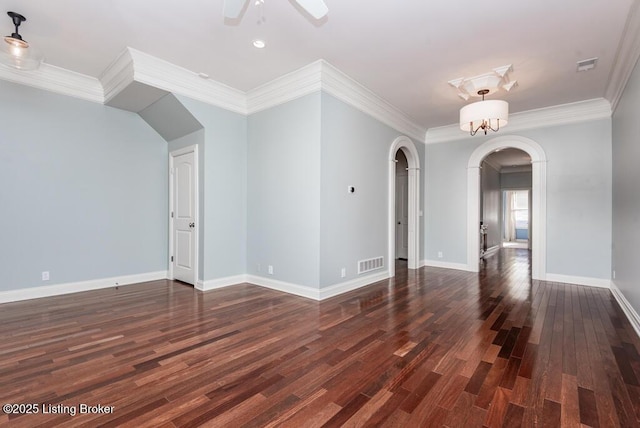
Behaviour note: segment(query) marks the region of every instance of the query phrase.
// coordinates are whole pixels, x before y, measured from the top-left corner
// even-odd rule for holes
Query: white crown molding
[[[611,292],[629,321],[639,338],[640,336],[640,315],[633,307],[615,283],[615,281],[611,281]]]
[[[533,165],[529,164],[527,165],[505,166],[504,166],[499,170],[501,174],[507,174],[525,172],[531,172],[532,170],[532,166]]]
[[[249,115],[287,102],[321,90],[322,84],[322,61],[315,61],[315,62],[277,78],[265,84],[248,91],[247,96],[247,109]]]
[[[333,96],[371,116],[394,129],[420,142],[424,142],[425,130],[426,129],[415,123],[403,112],[386,101],[364,86],[324,60],[321,60],[322,68],[322,89]]]
[[[615,59],[605,92],[605,98],[609,100],[611,104],[612,111],[615,111],[623,93],[625,87],[640,57],[640,2],[636,0],[632,4],[628,15],[623,34]]]
[[[482,161],[486,163],[493,169],[497,172],[500,173],[501,171],[501,166],[494,161],[491,157],[487,157]]]
[[[120,92],[133,82],[134,72],[134,66],[133,59],[130,53],[130,49],[126,48],[103,72],[99,79],[102,85],[104,93],[104,103],[107,103]]]
[[[203,79],[196,73],[131,48],[126,48],[133,61],[134,80],[148,85],[210,104],[227,110],[246,115],[247,111],[247,98],[244,92],[211,79]]]
[[[8,67],[0,66],[0,79],[36,88],[93,102],[104,103],[103,89],[98,79],[51,65],[43,63],[38,70],[30,71],[22,71]]]
[[[611,117],[611,104],[603,97],[589,100],[537,109],[517,113],[510,115],[507,129],[509,133],[530,129],[576,123]],[[457,124],[428,129],[425,138],[426,144],[431,144],[473,138],[467,133],[460,130],[459,126]]]
[[[4,303],[47,297],[62,295],[73,293],[93,290],[134,284],[151,281],[159,280],[167,278],[167,270],[147,273],[121,276],[77,282],[57,284],[52,285],[12,290],[0,292],[0,303]]]
[[[350,77],[345,74],[324,60],[319,60],[249,91],[247,95],[248,114],[254,113],[318,91],[322,90],[400,132],[422,142],[425,134],[425,129],[416,124],[405,114]]]

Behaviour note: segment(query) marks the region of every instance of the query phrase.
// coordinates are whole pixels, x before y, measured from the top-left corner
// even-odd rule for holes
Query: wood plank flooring
[[[533,427],[593,427],[640,426],[640,342],[608,290],[530,280],[530,262],[527,250],[505,249],[488,259],[480,274],[433,268],[407,271],[398,265],[397,277],[319,303],[248,284],[202,293],[177,282],[163,281],[0,305],[0,403],[38,404],[39,413],[23,415],[0,413],[0,426],[263,427],[373,426],[378,427]],[[113,414],[68,414],[81,404],[113,406]]]

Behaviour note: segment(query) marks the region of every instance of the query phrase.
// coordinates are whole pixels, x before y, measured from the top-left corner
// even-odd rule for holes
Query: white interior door
[[[172,157],[173,162],[172,175],[173,185],[172,200],[172,237],[173,244],[171,261],[172,265],[173,278],[191,284],[195,285],[196,279],[197,244],[196,229],[196,164],[194,151],[192,151]]]
[[[408,257],[408,176],[405,174],[401,174],[396,177],[396,258],[407,259]]]

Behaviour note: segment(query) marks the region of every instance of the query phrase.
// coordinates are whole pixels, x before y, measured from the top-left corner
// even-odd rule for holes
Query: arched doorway
[[[407,223],[408,233],[407,264],[409,269],[419,269],[419,202],[420,180],[420,169],[419,156],[414,144],[408,137],[401,136],[395,139],[392,144],[389,153],[389,159],[388,178],[389,182],[388,191],[389,196],[388,205],[388,252],[389,276],[395,276],[396,236],[396,157],[397,151],[401,149],[407,160],[408,189],[408,216]]]
[[[490,140],[484,143],[473,152],[469,160],[467,177],[468,189],[467,197],[468,201],[467,226],[467,259],[468,271],[479,272],[479,259],[480,237],[479,229],[480,219],[480,168],[482,160],[488,155],[498,150],[506,148],[515,148],[524,151],[531,157],[532,165],[532,225],[531,229],[532,265],[532,278],[542,280],[546,278],[546,156],[541,146],[529,138],[517,136],[502,136]]]

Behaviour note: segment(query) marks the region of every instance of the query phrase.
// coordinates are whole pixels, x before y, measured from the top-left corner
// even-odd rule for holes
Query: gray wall
[[[324,287],[357,277],[357,261],[384,255],[385,266],[394,260],[388,261],[388,179],[389,153],[392,142],[402,134],[328,94],[322,93],[321,199],[320,286]],[[420,154],[420,164],[424,165],[424,144],[415,144]],[[356,191],[352,194],[347,192],[347,186],[354,186]],[[346,268],[346,279],[340,276],[342,267]]]
[[[640,240],[640,192],[637,187],[640,182],[640,169],[637,164],[640,159],[640,122],[637,118],[640,114],[640,67],[637,63],[613,116],[613,249],[612,268],[616,274],[613,281],[633,307],[640,314],[640,252],[637,247]]]
[[[93,103],[6,82],[0,80],[0,115],[3,119],[0,128],[0,173],[2,178],[0,222],[4,225],[0,250],[0,269],[3,273],[0,290],[8,290],[167,270],[167,143],[136,114]],[[50,281],[41,282],[41,271],[50,271]]]
[[[532,172],[530,171],[528,172],[504,172],[500,174],[500,185],[503,190],[522,190],[531,189],[532,185]]]
[[[468,141],[458,141],[426,145],[425,161],[426,165],[423,172],[425,208],[424,247],[424,258],[428,260],[466,264],[466,246],[467,234],[466,230],[467,214],[467,164],[470,156],[477,145]],[[442,258],[438,258],[438,252],[442,252]]]
[[[321,95],[319,92],[252,114],[248,119],[248,238],[247,273],[300,285],[317,288],[319,284],[320,239],[320,120]],[[273,266],[273,275],[269,275],[267,269],[269,265]]]
[[[481,172],[481,220],[487,227],[487,249],[501,244],[501,200],[500,173],[487,162],[483,162]]]
[[[611,119],[601,119],[588,122],[523,131],[518,134],[532,139],[542,146],[547,156],[547,273],[603,279],[610,279],[611,251]],[[428,145],[426,155],[428,164],[425,179],[425,195],[427,199],[427,220],[425,242],[427,259],[437,260],[437,251],[443,251],[443,261],[466,264],[467,164],[471,154],[477,146],[490,138],[482,137]]]
[[[203,186],[204,198],[200,202],[204,205],[200,221],[204,238],[204,249],[201,253],[204,281],[243,274],[246,270],[247,248],[247,120],[245,116],[181,96],[175,96],[204,128],[204,153],[199,153],[204,159],[204,169]]]

